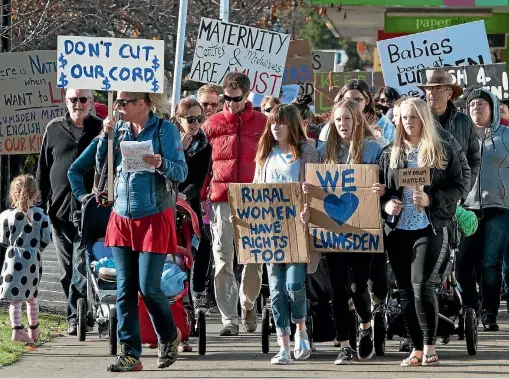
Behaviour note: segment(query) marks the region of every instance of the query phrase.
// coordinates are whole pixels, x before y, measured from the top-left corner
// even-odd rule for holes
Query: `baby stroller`
[[[196,215],[188,203],[183,199],[180,196],[177,201],[177,212],[176,223],[178,246],[178,250],[177,254],[169,256],[171,260],[181,268],[186,274],[186,278],[184,282],[183,290],[174,296],[169,297],[169,304],[176,326],[180,330],[182,337],[181,341],[187,341],[189,336],[198,337],[198,351],[200,356],[206,354],[206,317],[204,309],[194,309],[191,297],[190,282],[191,270],[193,266],[193,249],[197,250],[200,237],[200,231],[198,219]],[[140,295],[138,307],[140,322],[141,339],[144,344],[148,344],[152,347],[157,345],[157,338],[147,310]]]
[[[465,339],[468,355],[476,355],[478,344],[478,322],[473,310],[464,306],[459,285],[455,278],[454,269],[455,257],[457,250],[456,244],[450,244],[448,254],[436,280],[436,291],[439,308],[439,316],[437,330],[437,339],[444,344],[449,343],[451,336],[458,335],[460,340]],[[405,328],[400,303],[400,291],[389,267],[387,271],[390,279],[390,291],[386,301],[382,308],[383,318],[379,318],[378,325],[376,317],[373,326],[375,333],[374,343],[377,355],[383,355],[385,348],[385,336],[381,330],[385,324],[387,339],[392,339],[394,335],[405,337]],[[376,337],[378,329],[378,339]]]

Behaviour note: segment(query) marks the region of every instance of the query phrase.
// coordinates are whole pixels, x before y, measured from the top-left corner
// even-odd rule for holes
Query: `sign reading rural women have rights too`
[[[199,82],[221,85],[227,73],[237,71],[243,72],[251,79],[251,92],[266,95],[279,96],[280,88],[282,83],[290,40],[290,35],[221,21],[207,18],[202,18],[200,23],[191,71],[189,79]]]

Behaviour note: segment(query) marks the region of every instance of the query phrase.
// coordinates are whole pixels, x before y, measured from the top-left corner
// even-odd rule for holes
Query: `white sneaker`
[[[308,336],[306,330],[302,331],[296,331],[295,336],[294,356],[296,360],[304,360],[309,358],[311,354],[311,348]]]
[[[281,348],[278,354],[274,356],[271,360],[271,364],[280,365],[287,365],[293,363],[292,359],[291,358],[289,347],[284,347],[286,348]]]

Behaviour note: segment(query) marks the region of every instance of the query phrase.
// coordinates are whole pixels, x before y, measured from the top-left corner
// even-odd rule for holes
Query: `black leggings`
[[[425,229],[410,231],[397,229],[389,233],[385,238],[386,248],[394,274],[401,292],[401,307],[405,322],[416,350],[423,350],[424,345],[435,345],[436,335],[438,320],[438,303],[435,290],[435,282],[440,267],[447,252],[448,241],[446,228],[438,229],[436,235],[430,226]]]
[[[383,253],[379,253],[373,254],[370,270],[369,280],[368,284],[370,292],[374,294],[376,297],[382,301],[385,301],[389,288],[389,282],[387,272],[387,253],[385,252]]]
[[[350,314],[348,303],[352,289],[352,298],[358,315],[362,323],[367,323],[371,321],[371,302],[367,284],[369,277],[372,254],[368,253],[326,253],[326,257],[332,293],[332,311],[337,337],[339,341],[345,341],[350,340]],[[350,272],[353,281],[350,288]]]

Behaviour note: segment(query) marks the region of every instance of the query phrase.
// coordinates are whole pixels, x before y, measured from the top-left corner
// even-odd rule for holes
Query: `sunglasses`
[[[202,107],[206,108],[208,107],[217,108],[219,104],[217,103],[211,103],[205,102],[201,104],[202,106]]]
[[[203,123],[204,119],[205,119],[204,116],[200,115],[198,116],[189,116],[185,117],[186,120],[188,124],[193,124],[197,123],[199,124]]]
[[[245,96],[245,94],[243,94],[243,95],[235,97],[231,97],[226,95],[223,95],[225,101],[231,102],[235,102],[235,103],[239,102],[243,100]]]
[[[266,108],[265,107],[264,112],[269,113],[271,112],[272,108]]]
[[[129,103],[133,103],[140,99],[116,99],[115,104],[119,107],[123,108],[124,107]]]
[[[87,103],[89,99],[88,97],[72,97],[67,99],[73,104],[77,103],[78,101],[83,104]]]

